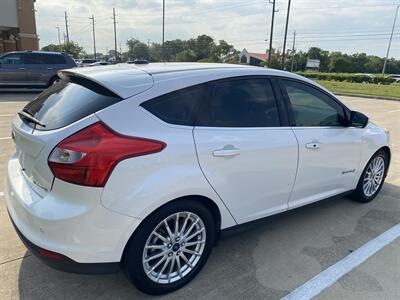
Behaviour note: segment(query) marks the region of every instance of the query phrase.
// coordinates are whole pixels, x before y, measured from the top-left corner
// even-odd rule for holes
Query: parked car
[[[96,59],[79,59],[81,60],[77,60],[77,62],[76,62],[79,67],[85,67],[98,62],[98,60]]]
[[[108,65],[111,63],[104,61],[99,61],[92,63],[87,66],[99,66]]]
[[[139,65],[122,64],[107,68],[78,68],[60,72],[61,79],[24,107],[12,121],[12,134],[17,151],[9,161],[5,200],[12,221],[22,240],[32,252],[52,267],[72,272],[91,273],[116,271],[121,266],[128,278],[142,291],[152,294],[168,293],[183,286],[195,277],[206,262],[222,230],[292,209],[327,198],[350,194],[358,202],[370,202],[379,193],[388,170],[391,154],[388,132],[369,121],[367,116],[350,109],[332,94],[312,81],[294,74],[271,69],[236,65],[187,63],[177,64],[150,64]]]
[[[395,80],[396,83],[400,83],[400,74],[391,74],[387,76]]]
[[[40,51],[20,51],[3,54],[0,58],[0,87],[47,87],[53,84],[58,78],[57,72],[63,69],[67,69],[76,67],[76,63],[68,54],[64,53]]]

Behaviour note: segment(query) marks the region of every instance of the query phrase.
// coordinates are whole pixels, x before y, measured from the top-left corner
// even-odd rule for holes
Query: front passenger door
[[[326,93],[310,85],[294,80],[282,80],[283,89],[286,94],[291,112],[296,125],[293,129],[299,144],[299,159],[297,176],[289,204],[289,208],[293,208],[316,201],[354,189],[357,180],[356,176],[361,150],[361,140],[362,128],[347,127],[347,121],[345,109],[342,104]]]
[[[1,58],[0,79],[0,85],[20,85],[27,84],[27,78],[26,67],[24,63],[23,54],[21,53],[13,53],[4,56]]]
[[[208,181],[224,202],[238,223],[242,223],[277,213],[287,210],[287,203],[294,183],[298,154],[298,147],[296,139],[291,128],[281,126],[277,104],[275,95],[269,80],[265,78],[244,78],[219,81],[209,84],[210,94],[203,102],[198,114],[194,130],[194,138],[200,166]]]

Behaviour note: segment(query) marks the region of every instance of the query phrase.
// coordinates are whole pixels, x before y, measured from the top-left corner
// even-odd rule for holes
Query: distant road
[[[0,102],[7,102],[26,101],[30,101],[36,97],[39,93],[40,92],[4,92],[0,91]]]

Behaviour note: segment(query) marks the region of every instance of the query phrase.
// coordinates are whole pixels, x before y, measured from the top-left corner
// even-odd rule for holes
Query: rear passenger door
[[[1,60],[0,73],[0,85],[21,85],[26,84],[27,78],[26,67],[24,63],[23,53],[14,53],[3,56]]]
[[[51,76],[55,73],[53,63],[52,56],[55,56],[50,54],[34,53],[25,53],[25,61],[28,77],[28,83],[31,85],[41,85],[39,86],[47,85]]]
[[[287,204],[295,178],[298,154],[298,145],[293,132],[290,127],[282,126],[276,96],[269,79],[257,77],[249,78],[230,79],[209,84],[209,95],[203,101],[196,119],[194,131],[194,137],[200,166],[208,181],[228,207],[238,223],[242,223],[287,210]]]

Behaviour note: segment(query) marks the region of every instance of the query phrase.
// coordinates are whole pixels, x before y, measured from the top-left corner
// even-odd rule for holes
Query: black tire
[[[58,79],[59,81],[59,77],[58,76],[54,76],[51,78],[50,79],[48,83],[48,87],[52,86]]]
[[[122,261],[122,267],[129,280],[141,291],[149,294],[156,295],[165,294],[171,292],[180,288],[192,280],[200,271],[206,262],[211,252],[215,239],[215,222],[212,215],[209,210],[198,201],[191,199],[184,199],[175,201],[161,207],[144,220],[131,238],[125,249]],[[205,227],[206,239],[202,254],[197,262],[194,266],[183,278],[171,283],[158,283],[149,278],[143,264],[143,255],[145,245],[153,231],[161,222],[170,216],[179,212],[189,212],[194,214],[200,218]]]
[[[383,150],[380,150],[374,154],[368,162],[361,175],[358,183],[356,188],[353,192],[351,196],[352,199],[358,202],[363,203],[367,203],[373,200],[379,193],[384,183],[388,168],[389,158],[387,152]],[[377,158],[378,157],[379,157],[383,158],[384,162],[384,171],[383,178],[378,188],[372,195],[368,195],[364,192],[363,185],[364,179],[369,166],[373,160]]]

